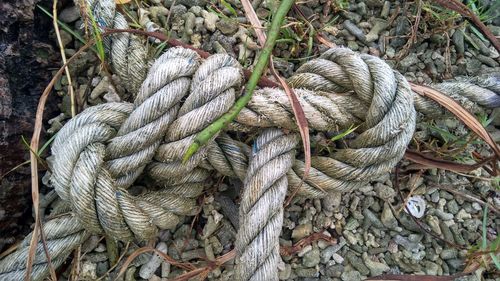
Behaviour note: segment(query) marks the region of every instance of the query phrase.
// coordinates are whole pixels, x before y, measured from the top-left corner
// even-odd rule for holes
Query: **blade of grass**
[[[58,0],[54,0],[53,3],[53,24],[57,39],[60,51],[63,64],[65,64],[67,60],[66,57],[64,46],[62,42],[62,41],[58,24],[57,15],[57,8]],[[71,76],[68,65],[65,68],[65,73],[67,78],[68,84],[68,88],[70,96],[70,102],[71,114],[73,118],[76,114],[75,95]]]
[[[294,0],[283,0],[280,4],[271,25],[266,42],[258,58],[257,63],[253,71],[245,88],[245,92],[236,102],[231,109],[217,120],[202,131],[198,133],[194,140],[183,157],[184,162],[188,160],[200,147],[204,145],[231,122],[247,104],[250,100],[259,80],[267,66],[284,18],[294,2]]]
[[[487,248],[487,228],[488,210],[488,206],[487,204],[484,208],[483,214],[482,225],[482,237],[481,248],[482,250],[486,250]]]

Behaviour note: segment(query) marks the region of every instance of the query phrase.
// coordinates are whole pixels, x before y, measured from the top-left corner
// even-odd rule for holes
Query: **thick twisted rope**
[[[133,105],[124,103],[111,103],[89,108],[66,124],[56,138],[52,150],[55,157],[53,181],[58,194],[70,203],[77,216],[77,221],[90,232],[103,233],[120,240],[129,240],[135,237],[142,240],[154,236],[156,229],[173,227],[178,222],[178,216],[191,214],[195,207],[194,199],[202,190],[204,181],[209,177],[209,169],[214,168],[223,174],[243,179],[248,172],[246,167],[248,150],[243,144],[222,135],[203,150],[187,166],[182,166],[179,159],[196,133],[229,109],[238,94],[241,81],[241,67],[231,58],[219,55],[207,60],[198,68],[199,57],[193,52],[183,49],[171,49],[154,63]],[[415,128],[415,111],[412,105],[414,98],[407,82],[400,74],[394,72],[378,58],[365,55],[360,56],[346,49],[332,49],[324,59],[344,73],[341,80],[328,83],[354,93],[339,95],[323,90],[296,90],[311,128],[318,131],[337,131],[359,124],[358,137],[349,143],[349,148],[337,150],[331,157],[313,157],[310,175],[303,185],[302,194],[315,197],[326,196],[317,187],[330,192],[348,190],[365,183],[389,171],[401,158]],[[256,92],[247,107],[238,118],[235,128],[262,127],[281,127],[295,131],[291,108],[284,94],[278,90],[265,88]],[[166,188],[131,197],[125,190],[147,166],[148,175],[161,182]],[[287,169],[289,185],[296,188],[303,173],[303,162],[291,159],[288,164],[294,169]],[[24,265],[8,266],[7,258],[0,261],[0,271],[7,267],[10,275],[25,271]],[[247,238],[241,237],[239,241],[248,241],[239,245],[243,257],[245,245],[251,245]],[[54,255],[62,259],[64,255],[54,251]],[[241,269],[241,274],[247,275],[248,271]],[[47,265],[40,264],[40,271]],[[272,197],[274,203],[280,199]],[[488,104],[493,99],[486,98]],[[194,75],[193,82],[188,78]],[[248,256],[256,255],[249,251]],[[151,162],[154,154],[156,161]]]
[[[240,222],[235,245],[238,263],[235,270],[236,280],[278,280],[277,264],[280,258],[279,249],[279,241],[283,220],[283,205],[287,189],[287,179],[286,174],[292,165],[294,157],[294,150],[299,140],[297,134],[285,135],[280,129],[267,129],[256,139],[253,149],[253,154],[245,180],[243,195],[240,207]]]
[[[125,89],[133,94],[137,93],[146,75],[148,67],[147,60],[147,48],[139,38],[129,33],[119,33],[103,39],[106,54],[110,56],[110,60],[112,68],[119,78]],[[86,0],[82,11],[88,11],[90,12],[100,28],[125,29],[129,28],[128,24],[123,14],[116,11],[116,4],[114,0]],[[88,18],[87,25],[92,28],[92,24]],[[75,0],[75,3],[80,4],[83,0]]]

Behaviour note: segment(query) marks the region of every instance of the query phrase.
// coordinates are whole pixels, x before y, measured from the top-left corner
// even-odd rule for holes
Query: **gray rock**
[[[239,28],[238,24],[231,20],[225,19],[224,18],[219,21],[216,24],[217,29],[221,31],[223,34],[227,35],[231,35],[237,32]]]
[[[381,221],[386,228],[392,229],[396,228],[398,225],[397,219],[394,216],[390,207],[388,203],[384,203],[384,207],[381,216]]]
[[[360,281],[362,280],[362,276],[360,272],[356,271],[349,271],[347,272],[343,272],[341,276],[341,280],[344,281]]]
[[[367,6],[364,2],[360,2],[360,4],[359,2],[356,8],[356,12],[360,15],[362,16],[366,15],[367,11]]]
[[[319,249],[315,247],[316,248],[314,248],[303,256],[302,261],[302,265],[306,267],[315,267],[320,261],[320,253]]]
[[[465,51],[465,47],[464,36],[463,30],[458,29],[453,33],[452,37],[452,41],[455,46],[456,50],[458,54],[463,55]]]
[[[368,255],[367,253],[363,253],[362,257],[365,265],[369,268],[371,276],[377,276],[382,274],[390,270],[389,266],[383,263],[371,260]]]
[[[389,1],[385,1],[383,5],[383,8],[382,8],[380,16],[383,18],[387,18],[389,15],[391,4],[391,2]]]
[[[454,259],[456,258],[452,259],[446,260],[446,262],[450,268],[450,272],[455,272],[460,270],[464,265],[464,260],[460,259]]]
[[[488,66],[493,67],[497,67],[498,65],[498,63],[494,59],[489,56],[485,56],[485,55],[480,54],[475,57],[481,62]]]
[[[426,274],[431,275],[438,275],[439,269],[440,271],[440,267],[438,264],[428,261],[424,261],[424,269]]]
[[[307,278],[308,277],[317,277],[319,274],[318,270],[315,268],[299,268],[295,269],[294,273],[299,277]]]
[[[364,264],[363,260],[354,254],[354,253],[350,251],[346,253],[346,258],[349,262],[355,269],[361,273],[361,275],[367,276],[370,272],[369,268]]]
[[[375,21],[374,25],[370,31],[366,36],[366,41],[368,42],[372,42],[377,40],[379,36],[379,34],[383,31],[388,27],[388,23],[386,20],[380,19],[375,19]]]
[[[440,252],[440,257],[444,260],[452,259],[457,258],[458,252],[457,250],[453,248],[448,248],[450,249],[443,249],[441,253]]]
[[[344,267],[341,265],[331,265],[333,266],[328,266],[325,271],[325,275],[329,277],[333,277],[337,278],[341,277],[341,276],[344,271]]]
[[[410,25],[406,17],[407,16],[400,16],[396,19],[395,26],[395,38],[391,40],[390,44],[393,48],[398,49],[406,44],[407,40],[404,36],[406,36],[410,31]]]
[[[162,257],[161,257],[157,254],[153,254],[148,262],[142,266],[141,267],[139,272],[139,276],[144,279],[148,279],[152,277],[156,270],[159,268],[163,261]],[[167,244],[164,242],[160,242],[156,247],[157,250],[163,253],[167,254],[167,249],[168,251]]]
[[[292,232],[292,233],[291,237],[296,240],[299,240],[311,234],[312,232],[312,225],[309,221],[309,223],[298,225]]]
[[[442,220],[452,220],[454,217],[454,215],[450,213],[445,212],[439,209],[436,209],[434,212],[434,214]]]
[[[384,226],[384,225],[377,215],[368,209],[364,209],[363,212],[364,217],[365,215],[365,220],[366,220],[372,225],[378,228],[383,228]]]
[[[219,19],[217,15],[214,13],[203,10],[201,13],[203,18],[204,18],[204,24],[207,29],[208,30],[214,32],[216,28],[216,23],[218,20]]]
[[[474,34],[471,33],[470,36],[471,39],[474,43],[479,49],[479,50],[482,54],[486,56],[490,56],[491,52],[487,46],[484,43],[481,39]]]
[[[360,41],[364,43],[366,43],[366,37],[362,30],[355,24],[350,21],[351,20],[348,20],[344,21],[343,25],[346,30]]]
[[[278,274],[279,280],[289,280],[292,270],[291,265],[286,263],[282,271],[281,269]]]
[[[61,11],[62,12],[58,15],[58,19],[63,22],[66,23],[70,23],[75,21],[79,19],[80,17],[80,12],[78,7],[76,6],[71,6],[67,8]]]
[[[481,61],[478,60],[473,58],[468,58],[467,60],[466,67],[466,71],[468,75],[474,76],[478,74],[481,68]]]
[[[448,212],[454,215],[458,213],[459,209],[459,207],[457,201],[453,199],[453,200],[448,201],[446,205]]]
[[[400,61],[400,66],[403,68],[407,68],[420,62],[420,61],[416,53],[410,53],[410,54]]]

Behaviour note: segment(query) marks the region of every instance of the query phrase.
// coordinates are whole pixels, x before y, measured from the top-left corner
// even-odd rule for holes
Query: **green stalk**
[[[278,36],[280,28],[284,19],[294,2],[294,0],[282,0],[274,17],[273,18],[270,29],[267,35],[267,39],[259,56],[256,64],[245,88],[245,92],[236,102],[230,110],[199,133],[197,135],[183,157],[183,162],[186,162],[193,154],[197,152],[200,147],[204,145],[231,122],[234,120],[239,113],[247,104],[250,100],[259,80],[267,66],[270,57]]]

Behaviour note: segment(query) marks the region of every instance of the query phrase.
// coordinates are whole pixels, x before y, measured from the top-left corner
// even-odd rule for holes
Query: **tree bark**
[[[48,39],[49,32],[52,28],[51,19],[42,13],[36,8],[36,4],[42,4],[46,7],[52,7],[51,1],[45,0],[2,0],[0,4],[0,251],[28,232],[32,221],[31,200],[31,190],[29,164],[14,169],[15,167],[29,159],[29,149],[22,141],[23,136],[29,144],[32,133],[38,99],[51,78],[51,70],[59,65],[57,55]],[[50,118],[56,112],[56,99],[51,99],[48,103],[45,116]]]

